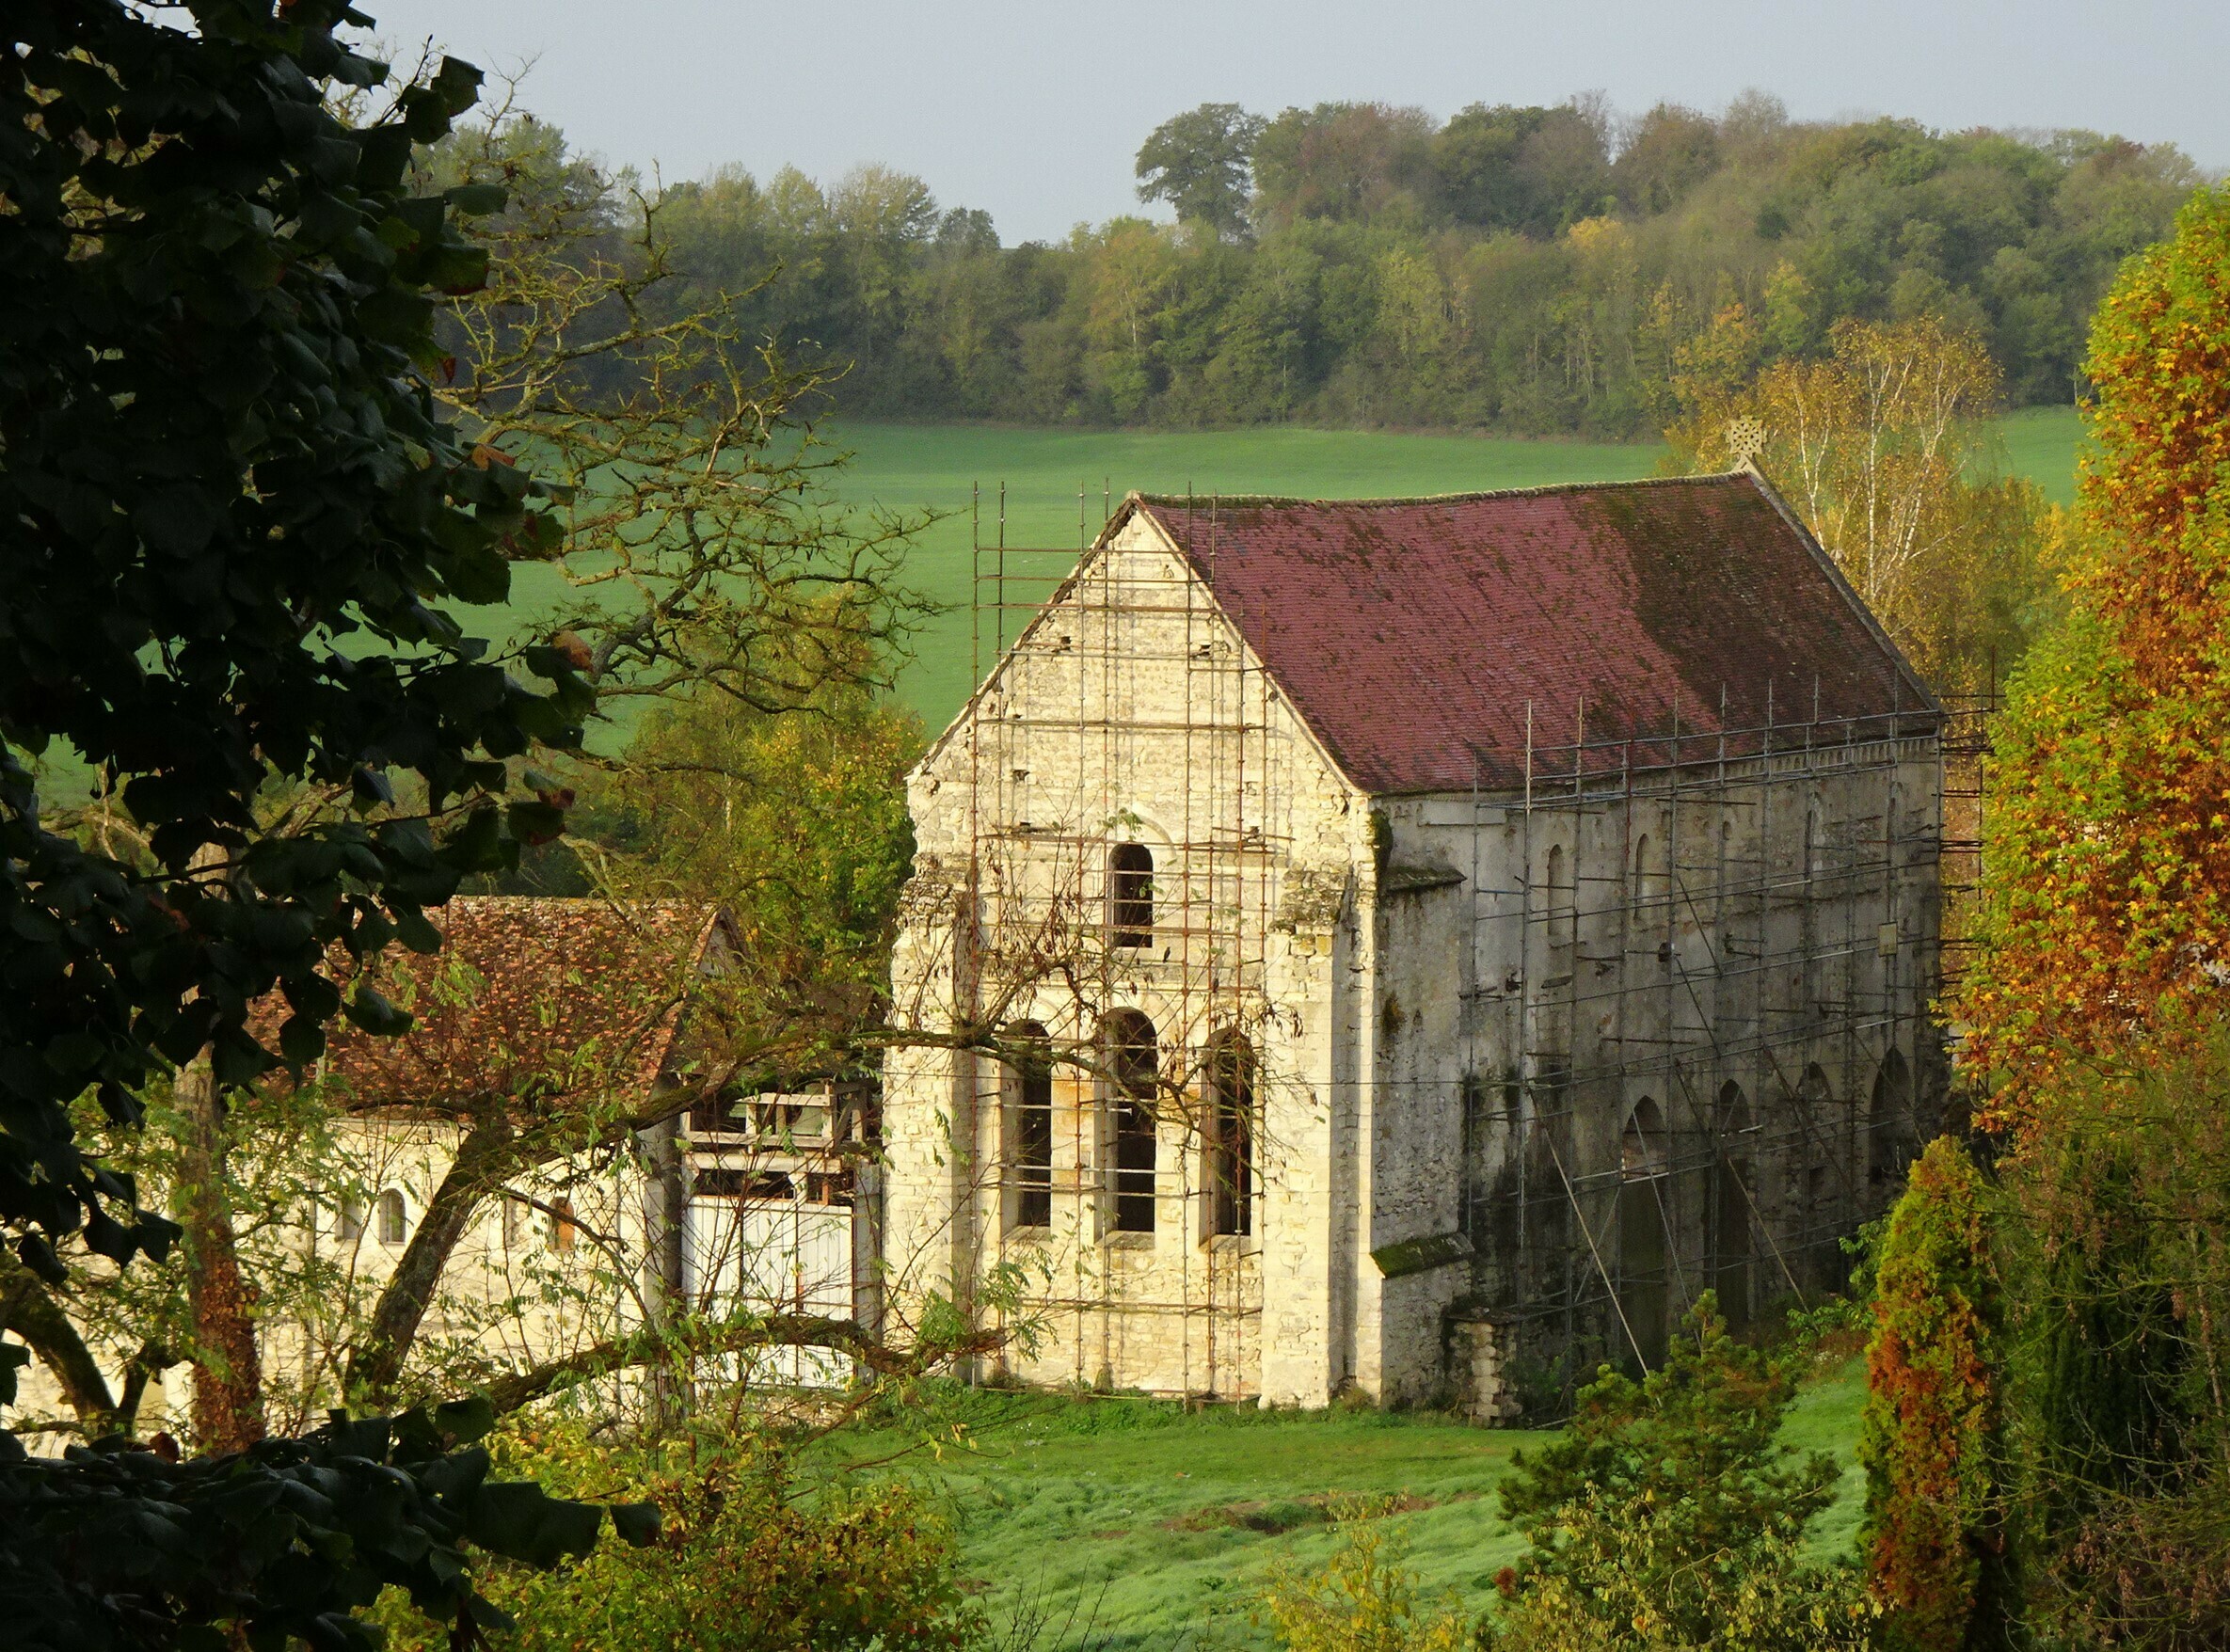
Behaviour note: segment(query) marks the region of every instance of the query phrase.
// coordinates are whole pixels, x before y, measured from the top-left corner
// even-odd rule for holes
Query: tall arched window
[[[560,1253],[570,1253],[575,1247],[578,1229],[574,1219],[574,1211],[569,1198],[558,1197],[550,1203],[550,1220],[549,1231],[549,1248]]]
[[[1571,945],[1576,929],[1576,913],[1574,882],[1569,860],[1562,845],[1553,845],[1549,850],[1546,866],[1547,923],[1549,943],[1553,948]]]
[[[1256,1088],[1256,1061],[1250,1044],[1241,1034],[1226,1031],[1212,1040],[1205,1067],[1209,1104],[1206,1112],[1210,1234],[1249,1236],[1252,1231]]]
[[[1893,1048],[1887,1056],[1873,1081],[1869,1123],[1869,1175],[1871,1202],[1876,1212],[1886,1206],[1919,1150],[1919,1132],[1913,1111],[1909,1072],[1903,1055]]]
[[[1667,1207],[1670,1188],[1668,1141],[1663,1113],[1653,1099],[1645,1096],[1634,1107],[1622,1133],[1618,1211],[1619,1303],[1633,1350],[1646,1367],[1653,1369],[1663,1361],[1667,1341]]]
[[[1035,1022],[1022,1022],[1009,1031],[1016,1049],[1016,1058],[1011,1064],[1011,1093],[1007,1156],[1015,1190],[1011,1223],[1020,1229],[1051,1227],[1054,1129],[1052,1097],[1052,1068],[1045,1028]]]
[[[1108,1016],[1103,1041],[1105,1062],[1115,1082],[1108,1100],[1112,1114],[1114,1230],[1121,1232],[1153,1233],[1155,1226],[1157,1151],[1155,1099],[1157,1090],[1158,1038],[1153,1021],[1135,1009],[1122,1009]]]
[[[1108,857],[1108,929],[1112,947],[1142,948],[1152,945],[1155,918],[1154,857],[1146,845],[1133,842],[1113,845]]]
[[[1653,845],[1650,836],[1645,833],[1637,838],[1634,850],[1632,885],[1634,898],[1639,902],[1649,903],[1659,893],[1654,876]]]
[[[375,1202],[375,1223],[378,1242],[387,1246],[401,1246],[406,1237],[406,1213],[403,1195],[398,1189],[389,1188],[379,1194]]]
[[[1755,1120],[1741,1086],[1730,1080],[1720,1090],[1717,1120],[1718,1145],[1713,1169],[1712,1251],[1714,1287],[1722,1311],[1731,1327],[1740,1328],[1749,1322],[1754,1290],[1753,1199]]]

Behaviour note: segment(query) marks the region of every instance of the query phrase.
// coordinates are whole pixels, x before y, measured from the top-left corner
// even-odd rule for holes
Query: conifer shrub
[[[1879,1612],[1854,1566],[1812,1565],[1803,1552],[1806,1529],[1832,1500],[1840,1469],[1827,1453],[1801,1456],[1776,1438],[1796,1387],[1796,1358],[1735,1342],[1708,1292],[1687,1316],[1664,1365],[1637,1382],[1608,1367],[1581,1394],[1568,1433],[1535,1453],[1518,1453],[1500,1494],[1505,1514],[1520,1524],[1531,1547],[1497,1582],[1507,1605],[1483,1628],[1484,1643],[1520,1652],[1608,1652],[1612,1648],[1710,1648],[1716,1652],[1831,1652],[1871,1645]]]
[[[1866,1541],[1875,1596],[1888,1610],[1888,1637],[1892,1645],[1934,1652],[1986,1644],[2003,1613],[2004,1538],[1999,1376],[2000,1301],[1989,1230],[1988,1189],[1981,1172],[1958,1142],[1943,1136],[1912,1167],[1906,1191],[1892,1213],[1878,1264],[1860,1452],[1868,1481]]]

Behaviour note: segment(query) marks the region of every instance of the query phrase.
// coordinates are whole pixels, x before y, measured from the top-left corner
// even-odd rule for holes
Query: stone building
[[[1942,1064],[1926,1015],[1937,961],[1941,709],[1819,547],[1758,475],[1363,502],[1130,497],[1080,562],[1010,603],[1048,555],[1002,548],[980,586],[996,663],[910,781],[918,850],[892,972],[899,1013],[926,1036],[886,1062],[886,1261],[897,1303],[946,1298],[1020,1331],[996,1376],[1317,1406],[1349,1389],[1386,1404],[1460,1404],[1485,1421],[1549,1410],[1601,1358],[1654,1365],[1683,1306],[1712,1287],[1737,1322],[1839,1281],[1839,1239],[1881,1207],[1922,1136]],[[1030,613],[1009,643],[1000,616]]]

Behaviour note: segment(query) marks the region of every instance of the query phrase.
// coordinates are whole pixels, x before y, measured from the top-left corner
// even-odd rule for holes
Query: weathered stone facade
[[[1918,1135],[1915,1097],[1937,1066],[1924,1016],[1935,956],[1941,770],[1926,695],[1810,546],[1792,540],[1833,644],[1877,671],[1891,715],[1791,718],[1764,736],[1681,734],[1676,685],[1672,738],[1636,741],[1642,708],[1596,706],[1596,725],[1625,736],[1573,739],[1478,757],[1463,790],[1412,754],[1404,771],[1362,756],[1342,668],[1315,681],[1292,632],[1320,597],[1234,613],[1245,538],[1329,508],[1270,504],[1224,531],[1167,501],[1135,500],[1005,655],[911,780],[918,855],[892,973],[898,1010],[926,1036],[885,1065],[886,1266],[900,1320],[940,1296],[1018,1327],[1005,1369],[1014,1378],[1319,1406],[1348,1389],[1387,1404],[1453,1403],[1489,1422],[1546,1404],[1576,1362],[1623,1355],[1652,1364],[1687,1297],[1714,1285],[1736,1315],[1830,1281],[1837,1237],[1878,1207]],[[1373,520],[1324,579],[1423,580]],[[1739,532],[1792,534],[1740,479]],[[1387,708],[1387,739],[1418,753],[1420,722]],[[1450,602],[1450,636],[1497,617]]]

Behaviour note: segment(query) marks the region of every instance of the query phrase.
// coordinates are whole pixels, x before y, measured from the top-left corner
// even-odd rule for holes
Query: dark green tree
[[[342,998],[334,960],[437,942],[422,909],[563,824],[561,800],[514,789],[508,762],[538,746],[576,749],[592,699],[582,649],[545,643],[499,656],[450,610],[502,601],[512,560],[547,554],[559,541],[547,489],[438,418],[429,383],[450,370],[433,340],[436,295],[473,289],[486,267],[453,218],[502,208],[498,186],[414,192],[410,159],[475,101],[479,73],[454,60],[402,85],[336,36],[371,21],[334,0],[199,0],[163,9],[108,0],[21,0],[0,31],[0,1221],[31,1271],[59,1277],[56,1244],[72,1236],[119,1263],[165,1249],[175,1231],[81,1151],[69,1106],[88,1091],[114,1119],[134,1116],[133,1088],[161,1068],[206,1059],[210,1092],[315,1057]],[[13,1644],[40,1647],[371,1644],[351,1612],[395,1584],[469,1645],[500,1616],[473,1591],[463,1545],[547,1565],[593,1544],[603,1511],[486,1479],[484,1402],[388,1422],[365,1421],[182,1464],[120,1440],[40,1461],[0,1435],[0,1603]],[[81,759],[132,825],[128,853],[50,824],[39,759]],[[360,988],[345,1008],[373,1031],[397,1031],[408,1017]],[[279,993],[291,1011],[268,1050],[247,1028],[249,1007]],[[20,1349],[0,1359],[0,1404],[12,1399]]]
[[[1219,239],[1237,239],[1247,230],[1253,149],[1266,122],[1234,103],[1205,103],[1163,122],[1149,136],[1137,154],[1138,196],[1142,201],[1164,200],[1173,208],[1180,222],[1200,225]]]
[[[554,802],[512,790],[507,761],[537,746],[574,747],[594,697],[575,657],[545,644],[498,658],[453,612],[504,599],[511,562],[553,548],[557,525],[526,470],[474,448],[434,414],[434,299],[481,281],[486,264],[452,220],[502,204],[493,186],[412,195],[409,158],[474,102],[479,73],[454,60],[403,87],[335,37],[358,16],[331,0],[193,0],[190,31],[118,0],[28,0],[9,8],[0,69],[0,278],[10,294],[0,357],[0,908],[8,989],[0,994],[0,1213],[32,1267],[53,1274],[52,1240],[73,1231],[117,1261],[166,1243],[167,1227],[78,1152],[65,1106],[89,1088],[118,1116],[151,1072],[208,1051],[220,1088],[317,1055],[342,997],[332,959],[435,941],[422,910],[562,822]],[[139,829],[145,855],[108,854],[46,824],[37,759],[78,755]],[[257,802],[290,783],[353,808],[305,809],[298,829],[258,827]],[[269,1051],[247,1028],[249,1005],[277,990],[293,1009]],[[327,103],[328,88],[353,89],[385,107],[352,126]],[[358,993],[346,1010],[375,1029],[405,1020],[375,994]]]

